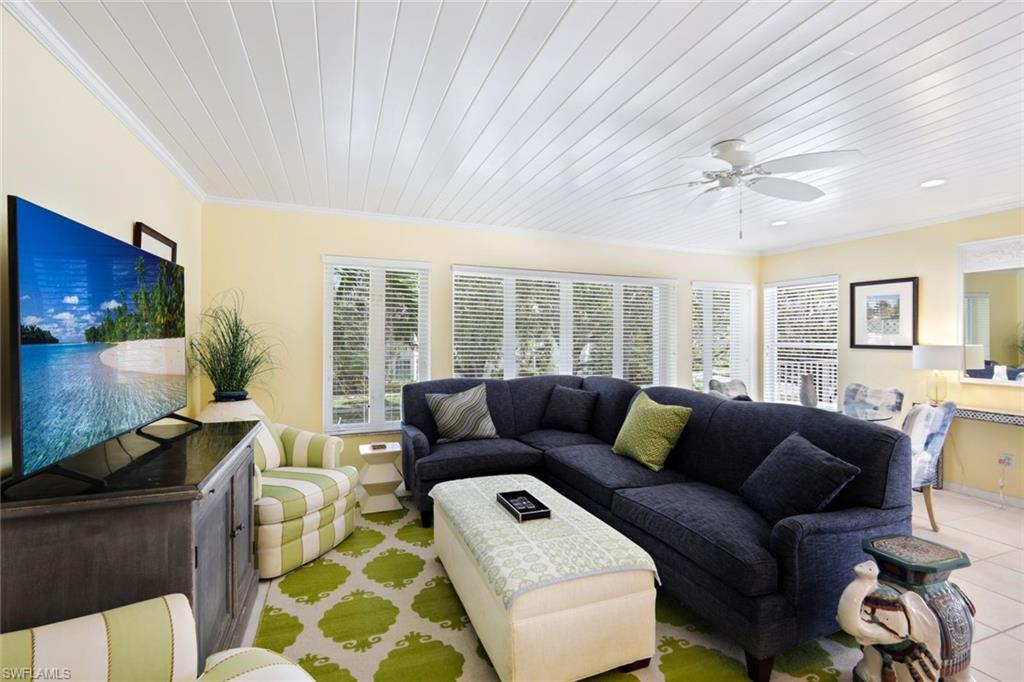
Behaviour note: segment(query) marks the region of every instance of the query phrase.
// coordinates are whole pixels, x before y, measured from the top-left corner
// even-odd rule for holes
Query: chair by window
[[[749,392],[745,383],[741,379],[718,378],[713,378],[709,381],[708,388],[708,393],[725,399],[738,400],[750,400]]]
[[[900,389],[896,388],[874,389],[860,383],[851,383],[845,388],[842,409],[844,414],[855,418],[874,421],[882,421],[893,418],[901,412],[904,395]]]
[[[916,405],[909,411],[902,426],[902,431],[910,436],[912,451],[912,488],[922,491],[932,529],[937,532],[939,528],[934,514],[932,498],[932,487],[937,478],[939,458],[955,412],[955,403],[947,401],[939,405],[924,403]]]

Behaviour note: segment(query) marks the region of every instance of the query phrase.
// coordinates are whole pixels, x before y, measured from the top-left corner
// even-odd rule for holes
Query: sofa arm
[[[194,680],[197,667],[195,621],[187,598],[180,593],[164,596],[85,616],[16,632],[4,633],[0,638],[0,665],[6,678],[31,680],[46,672],[52,672],[56,679],[87,680],[102,679],[118,681],[159,679],[181,682]]]
[[[770,550],[778,562],[779,588],[797,611],[801,641],[837,630],[835,615],[840,595],[854,576],[852,567],[868,558],[862,548],[863,540],[888,535],[911,534],[912,506],[884,509],[861,507],[794,516],[783,519],[774,526],[770,540]]]
[[[311,682],[314,678],[302,668],[275,652],[259,648],[236,648],[216,653],[207,658],[204,672],[198,679],[202,682],[264,682],[271,679],[277,682]]]
[[[402,424],[402,445],[403,475],[407,491],[414,492],[415,480],[415,466],[417,460],[430,454],[430,444],[425,434],[418,427],[407,424]]]
[[[343,440],[338,437],[314,432],[306,431],[283,425],[275,425],[283,447],[282,456],[282,466],[326,468],[336,468],[342,466],[341,457],[344,445]]]

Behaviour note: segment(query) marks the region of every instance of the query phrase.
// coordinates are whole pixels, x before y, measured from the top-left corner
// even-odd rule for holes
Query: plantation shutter
[[[429,339],[428,318],[430,266],[416,263],[402,263],[365,259],[325,257],[325,401],[324,410],[325,430],[335,433],[396,429],[400,420],[401,388],[406,383],[424,380],[428,377]]]
[[[964,296],[964,313],[965,325],[964,344],[982,345],[985,360],[991,360],[990,317],[990,295],[970,293]]]
[[[753,288],[748,284],[694,282],[691,289],[692,373],[694,390],[706,390],[712,377],[741,379],[749,390],[753,390]]]
[[[812,374],[815,380],[819,404],[826,407],[836,407],[838,392],[838,276],[766,284],[764,289],[764,400],[780,402],[799,402],[800,378],[805,374]]]
[[[459,266],[453,268],[453,366],[456,377],[509,378],[546,374],[609,375],[624,378],[639,384],[675,383],[676,333],[676,283],[641,278],[588,276],[569,273],[523,271]]]

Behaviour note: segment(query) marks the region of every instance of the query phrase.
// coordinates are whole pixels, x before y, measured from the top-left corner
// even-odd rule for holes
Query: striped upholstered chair
[[[264,421],[255,443],[255,458],[258,471],[255,502],[256,560],[259,576],[264,579],[277,577],[326,553],[347,537],[354,528],[358,473],[355,467],[340,465],[343,442],[340,438],[314,433]]]
[[[5,678],[26,680],[47,679],[82,681],[138,682],[148,680],[181,682],[197,680],[198,662],[195,620],[187,598],[181,594],[172,594],[130,605],[57,623],[0,635],[0,664]],[[256,648],[237,648],[216,653],[207,658],[203,673],[198,679],[204,682],[251,682],[270,680],[285,682],[308,681],[314,679],[302,669],[275,652]]]

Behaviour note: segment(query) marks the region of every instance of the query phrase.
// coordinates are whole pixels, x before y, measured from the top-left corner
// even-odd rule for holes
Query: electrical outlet
[[[999,457],[998,462],[1001,467],[1008,468],[1015,468],[1015,455],[1008,453],[1004,453]]]

